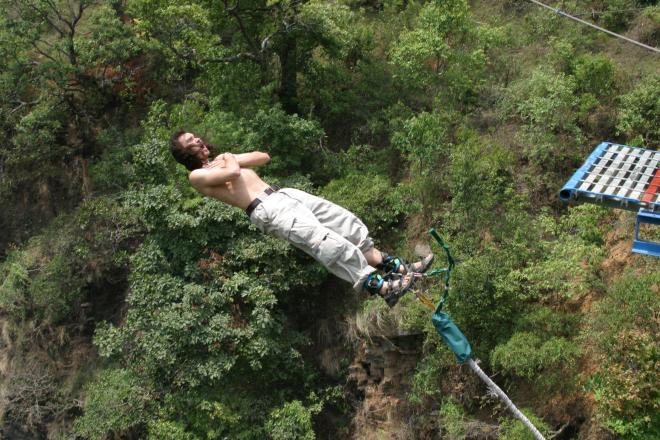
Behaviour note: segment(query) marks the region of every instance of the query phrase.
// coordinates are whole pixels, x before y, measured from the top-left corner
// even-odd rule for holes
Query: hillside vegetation
[[[429,242],[428,228],[435,227],[449,244],[457,260],[447,312],[468,337],[483,367],[550,439],[660,439],[660,260],[629,253],[636,215],[591,205],[565,207],[556,193],[597,144],[605,140],[657,150],[660,146],[660,55],[566,19],[528,1],[406,0],[0,0],[0,126],[4,138],[0,159],[0,435],[8,439],[170,439],[531,439],[466,368],[459,367],[432,327],[429,312],[409,294],[391,311],[380,298],[361,296],[289,244],[259,232],[242,211],[201,196],[189,186],[186,170],[172,160],[168,145],[171,133],[181,128],[201,134],[221,152],[267,151],[273,160],[259,171],[268,183],[305,189],[348,208],[366,222],[379,248],[413,260],[415,245]],[[653,0],[546,1],[550,5],[654,47],[660,46],[660,6]],[[399,362],[405,381],[367,393],[353,382],[354,365],[384,344],[413,363]],[[385,418],[368,408],[384,400],[395,402]],[[649,228],[643,234],[660,242],[660,230]],[[439,284],[429,294],[440,296]]]

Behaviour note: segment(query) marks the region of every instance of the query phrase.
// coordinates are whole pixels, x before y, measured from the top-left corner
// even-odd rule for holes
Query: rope
[[[467,362],[471,369],[487,384],[488,388],[502,400],[517,419],[519,419],[532,433],[537,440],[546,440],[543,436],[524,414],[518,409],[508,397],[483,371],[471,357]]]
[[[443,269],[435,269],[428,272],[425,276],[431,276],[444,274],[444,292],[438,304],[433,317],[433,322],[436,329],[445,342],[458,358],[460,364],[466,361],[462,356],[468,356],[467,362],[471,369],[487,384],[488,388],[504,402],[507,407],[513,414],[519,420],[527,427],[537,440],[546,440],[543,436],[522,412],[517,409],[517,408],[503,391],[486,375],[472,358],[471,349],[465,337],[450,319],[441,311],[449,293],[449,284],[451,273],[455,265],[455,262],[447,245],[435,229],[431,229],[429,233],[446,252],[448,263],[448,267]],[[433,308],[433,303],[429,298],[422,294],[416,292],[417,297],[426,305]],[[436,322],[436,318],[439,321],[443,320],[443,323]]]
[[[563,11],[558,8],[554,8],[546,4],[536,0],[528,0],[531,2],[538,5],[550,10],[556,13],[591,27],[606,33],[613,36],[624,40],[644,48],[660,54],[660,49],[653,47],[632,39],[608,30],[599,26],[593,24],[574,16],[567,13]]]
[[[449,284],[451,273],[455,265],[455,263],[448,246],[433,227],[429,232],[429,233],[445,251],[448,263],[448,267],[440,269],[434,269],[422,274],[415,274],[415,279],[420,279],[444,275],[444,291],[437,306],[432,299],[422,292],[416,289],[412,290],[419,301],[432,310],[437,311],[442,309],[449,293]]]
[[[573,13],[573,15],[578,17],[583,16],[590,16],[601,15],[607,13],[619,13],[635,11],[640,11],[650,9],[654,6],[646,6],[648,7],[636,8],[632,8],[613,10],[593,10],[590,12]]]

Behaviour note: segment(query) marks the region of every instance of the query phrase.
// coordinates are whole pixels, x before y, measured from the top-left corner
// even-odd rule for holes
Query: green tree
[[[655,76],[647,79],[639,84],[631,91],[622,97],[621,109],[617,126],[620,131],[625,134],[631,143],[652,148],[660,146],[660,76]]]
[[[323,48],[329,53],[337,56],[348,34],[342,27],[350,18],[350,10],[341,6],[329,7],[317,1],[278,1],[242,0],[238,2],[189,0],[184,2],[176,1],[134,0],[129,5],[129,11],[138,21],[138,28],[148,37],[155,39],[171,62],[173,76],[183,78],[193,76],[200,71],[205,72],[206,80],[219,95],[225,95],[236,111],[242,107],[246,98],[267,98],[273,91],[284,110],[290,114],[300,112],[298,94],[298,75],[303,72],[314,49]],[[222,83],[216,80],[219,75],[228,80]],[[240,94],[235,88],[240,85]]]
[[[487,50],[498,41],[497,33],[485,26],[479,26],[471,19],[468,3],[464,0],[444,0],[437,2],[428,2],[421,8],[413,26],[402,31],[397,41],[390,49],[391,62],[401,70],[395,74],[401,81],[428,96],[435,97],[437,93],[441,98],[440,106],[450,105],[460,109],[473,103],[484,81],[483,73],[488,60]]]
[[[93,190],[88,173],[90,159],[102,152],[103,146],[96,141],[96,133],[117,115],[120,119],[137,93],[136,86],[143,71],[136,59],[147,51],[112,7],[115,2],[29,0],[22,2],[2,0],[0,4],[2,27],[0,31],[0,52],[5,60],[0,68],[0,92],[2,96],[0,126],[6,142],[0,154],[2,177],[0,184],[0,199],[4,205],[16,207],[0,213],[0,224],[9,231],[0,244],[3,250],[8,241],[22,239],[26,233],[36,230],[59,213],[69,210],[83,198],[90,196]],[[27,218],[34,219],[32,227],[27,226]],[[111,107],[117,112],[109,117]]]
[[[656,270],[646,274],[626,273],[621,280],[610,287],[607,296],[596,307],[595,313],[591,316],[584,334],[588,341],[596,344],[598,357],[601,361],[590,379],[590,386],[597,403],[597,415],[602,424],[625,439],[638,439],[658,437],[660,424],[659,415],[660,400],[657,370],[660,354],[657,337],[659,330],[656,316],[660,307],[656,289],[660,278]]]

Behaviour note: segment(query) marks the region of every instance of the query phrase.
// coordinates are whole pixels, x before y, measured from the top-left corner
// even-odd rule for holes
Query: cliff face
[[[4,320],[0,320],[0,426],[4,426],[3,422],[8,400],[8,386],[11,367],[11,355],[13,348],[13,344],[8,333],[8,323]],[[0,439],[3,434],[3,430],[0,428]]]
[[[407,426],[405,419],[408,408],[406,396],[409,391],[417,362],[421,354],[422,335],[404,335],[392,338],[376,337],[369,341],[365,340],[360,343],[354,360],[349,369],[348,382],[354,384],[363,402],[353,420],[353,437],[361,439],[393,439],[400,438],[400,431],[413,428]]]
[[[359,344],[352,364],[350,365],[347,378],[350,385],[354,387],[360,400],[360,405],[356,412],[352,421],[351,438],[363,440],[403,440],[452,438],[446,429],[443,417],[437,409],[417,413],[408,400],[413,378],[422,354],[423,334],[406,334],[392,337],[379,336],[363,341]],[[449,372],[443,393],[459,398],[479,393],[477,381],[469,375],[468,371],[457,366]],[[479,421],[465,421],[462,438],[473,440],[496,440],[498,426]]]

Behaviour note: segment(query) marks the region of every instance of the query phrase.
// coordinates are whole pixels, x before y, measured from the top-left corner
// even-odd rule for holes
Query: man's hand
[[[223,153],[210,162],[205,167],[195,170],[188,176],[192,186],[204,193],[205,188],[222,184],[232,181],[239,177],[241,173],[241,169],[233,154],[229,153]]]
[[[239,168],[244,168],[263,165],[267,164],[270,160],[270,156],[266,153],[256,151],[248,153],[244,153],[235,155],[227,152],[219,155],[212,161],[208,164],[207,168],[211,168],[218,167],[222,168],[230,166],[226,158],[233,158],[238,164]]]
[[[226,161],[224,157],[224,153],[216,157],[213,161],[209,162],[208,167],[209,168],[214,168],[218,167],[221,168],[225,168],[226,166]]]
[[[241,166],[237,160],[236,155],[235,157],[232,153],[226,152],[222,155],[225,163],[225,167],[234,170],[234,169],[238,170],[239,175]]]

